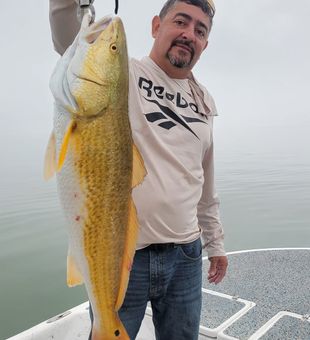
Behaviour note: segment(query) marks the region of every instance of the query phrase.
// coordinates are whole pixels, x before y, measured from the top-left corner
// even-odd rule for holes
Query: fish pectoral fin
[[[138,149],[134,143],[133,145],[133,161],[132,180],[132,188],[133,188],[142,182],[147,173],[147,172],[144,165],[144,161]]]
[[[79,270],[74,259],[72,255],[68,254],[67,259],[67,285],[70,287],[72,287],[83,284],[84,281],[82,275]]]
[[[45,154],[44,169],[44,180],[48,180],[53,177],[56,171],[56,140],[54,131],[52,131],[52,132],[49,139]]]
[[[139,226],[138,221],[136,210],[134,203],[131,196],[129,202],[129,207],[128,222],[127,231],[125,243],[125,247],[122,262],[121,274],[120,281],[120,285],[115,307],[115,311],[119,310],[124,300],[126,291],[128,286],[129,276],[131,269],[135,252]]]
[[[72,119],[69,123],[63,139],[59,154],[57,166],[57,171],[58,173],[61,169],[64,163],[68,149],[70,138],[72,134],[72,133],[76,127],[76,122],[73,120]]]

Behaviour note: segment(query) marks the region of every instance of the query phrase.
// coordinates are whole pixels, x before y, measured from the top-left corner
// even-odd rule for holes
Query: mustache
[[[178,39],[174,40],[171,46],[171,47],[175,46],[179,44],[182,45],[186,45],[184,46],[188,47],[191,51],[192,56],[195,52],[192,42],[188,40],[184,39]]]

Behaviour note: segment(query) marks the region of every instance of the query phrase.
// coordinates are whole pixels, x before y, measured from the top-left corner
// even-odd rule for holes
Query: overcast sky
[[[249,137],[261,138],[261,129],[266,128],[270,136],[273,132],[280,144],[292,138],[303,146],[309,142],[310,112],[309,96],[310,88],[310,45],[309,41],[310,25],[310,0],[300,0],[293,2],[289,0],[215,0],[217,11],[208,47],[194,70],[198,79],[205,84],[215,98],[220,116],[216,120],[216,135],[218,148],[233,147],[232,141],[237,140],[244,145]],[[40,0],[16,1],[1,1],[0,39],[1,44],[0,65],[1,76],[0,89],[1,102],[0,111],[0,152],[7,152],[7,135],[15,137],[22,143],[24,135],[37,136],[40,143],[45,144],[52,126],[52,100],[48,86],[49,77],[58,58],[51,43],[48,16],[48,1]],[[164,1],[160,0],[147,1],[143,0],[120,0],[119,14],[123,19],[126,28],[130,55],[139,58],[148,54],[152,44],[150,25],[153,15],[158,13]],[[113,12],[115,1],[95,0],[97,18]]]

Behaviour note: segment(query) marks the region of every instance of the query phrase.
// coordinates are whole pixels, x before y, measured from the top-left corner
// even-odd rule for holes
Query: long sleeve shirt
[[[133,139],[144,160],[147,174],[142,184],[133,189],[133,198],[137,209],[140,228],[137,245],[137,250],[153,243],[188,243],[202,236],[209,257],[225,255],[223,240],[224,234],[219,215],[219,202],[214,183],[213,128],[213,118],[218,114],[213,99],[206,89],[193,77],[189,79],[171,79],[150,57],[145,57],[141,60],[130,59],[129,66],[129,115],[132,131]],[[50,20],[54,45],[57,52],[62,54],[72,42],[79,28],[75,15],[77,7],[74,0],[50,0]]]

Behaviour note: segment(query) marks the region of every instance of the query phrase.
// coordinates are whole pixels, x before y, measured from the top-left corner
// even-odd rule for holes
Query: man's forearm
[[[77,4],[75,0],[50,0],[49,16],[50,20],[50,24],[54,46],[55,50],[62,55],[68,47],[73,41],[77,34],[80,28],[80,24],[77,18]]]

